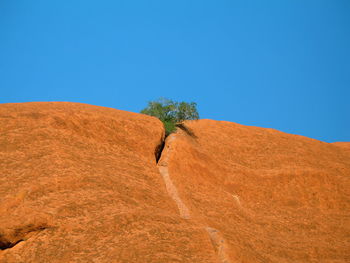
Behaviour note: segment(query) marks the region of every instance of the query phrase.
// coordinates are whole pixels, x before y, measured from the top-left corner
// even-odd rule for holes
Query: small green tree
[[[160,119],[163,123],[165,128],[166,136],[175,131],[176,127],[176,124],[183,122],[185,120],[194,120],[199,119],[199,115],[197,109],[197,104],[193,102],[189,103],[185,102],[175,102],[171,100],[164,98],[157,99],[159,100],[149,102],[147,107],[142,110],[141,109],[141,113],[156,117]]]
[[[197,106],[197,104],[193,102],[189,103],[183,102],[179,102],[181,103],[177,103],[176,108],[176,120],[177,122],[181,122],[185,120],[194,120],[199,119],[199,115],[196,108]]]

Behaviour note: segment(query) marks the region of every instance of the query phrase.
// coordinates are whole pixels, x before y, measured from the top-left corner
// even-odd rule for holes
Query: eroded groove
[[[209,227],[205,227],[206,231],[207,231],[213,245],[216,251],[220,261],[220,263],[230,263],[231,261],[229,259],[227,251],[226,243],[220,232],[216,229]]]
[[[177,206],[181,217],[185,219],[190,219],[190,212],[188,208],[185,204],[181,199],[179,195],[176,187],[173,183],[169,174],[168,165],[169,157],[172,151],[172,144],[176,137],[176,134],[170,134],[167,138],[160,149],[157,158],[157,165],[166,187],[168,195],[173,199]],[[208,234],[218,257],[220,263],[229,263],[231,262],[228,255],[226,243],[223,237],[220,232],[216,229],[208,226],[204,228]],[[187,130],[185,126],[182,125],[181,129],[185,131],[187,135],[194,137],[195,135],[191,131]],[[237,201],[239,204],[239,200],[237,196]]]
[[[176,188],[171,179],[168,169],[168,161],[172,148],[172,143],[175,138],[176,134],[170,134],[167,138],[164,144],[163,149],[160,155],[160,158],[158,162],[158,168],[166,187],[168,195],[173,199],[177,206],[181,217],[185,219],[190,219],[190,214],[189,210],[182,200],[181,199]]]
[[[165,140],[166,139],[162,140],[160,144],[156,147],[155,151],[155,155],[156,163],[158,163],[161,157],[163,149],[164,149],[165,144]]]
[[[190,219],[190,215],[189,210],[185,204],[184,204],[179,196],[179,195],[175,186],[172,182],[169,175],[168,168],[169,167],[164,166],[160,166],[158,167],[161,175],[162,175],[164,183],[165,183],[168,194],[175,202],[179,210],[180,216],[185,219]]]
[[[34,227],[33,225],[29,225],[27,226],[22,228],[14,229],[5,235],[6,234],[0,234],[0,250],[4,250],[12,248],[21,242],[25,241],[31,237],[34,234],[44,230],[49,227],[45,226],[38,226]]]
[[[0,250],[5,250],[13,247],[19,243],[25,240],[22,239],[20,240],[18,240],[14,242],[7,242],[9,241],[0,240]]]

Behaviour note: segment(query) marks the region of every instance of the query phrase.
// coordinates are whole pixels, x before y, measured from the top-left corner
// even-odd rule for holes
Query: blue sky
[[[162,96],[175,100],[196,101],[201,118],[232,121],[247,125],[268,127],[329,142],[350,140],[350,1],[335,0],[237,1],[207,1],[203,0],[151,1],[120,1],[62,0],[58,1],[36,0],[1,0],[0,5],[0,103],[36,101],[65,101],[80,102],[138,112],[150,101]]]

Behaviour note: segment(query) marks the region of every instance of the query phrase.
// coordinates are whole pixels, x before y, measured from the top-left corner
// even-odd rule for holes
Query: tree
[[[199,115],[196,108],[197,107],[196,103],[193,102],[189,103],[183,102],[179,102],[181,103],[177,103],[176,112],[176,120],[177,122],[181,122],[185,120],[194,120],[199,119]]]
[[[197,104],[193,102],[188,103],[186,102],[175,102],[171,100],[164,98],[157,99],[159,100],[149,102],[147,107],[142,110],[141,109],[141,113],[156,117],[162,121],[164,125],[166,132],[166,136],[175,131],[176,125],[186,120],[194,120],[199,119],[199,115],[197,109]]]

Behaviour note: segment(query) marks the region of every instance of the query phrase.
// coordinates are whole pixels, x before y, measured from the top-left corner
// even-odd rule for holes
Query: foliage
[[[155,101],[150,101],[145,109],[141,110],[141,113],[156,117],[160,119],[163,123],[166,131],[166,135],[168,135],[173,132],[174,132],[176,128],[176,124],[183,122],[185,120],[195,120],[199,118],[199,115],[197,109],[197,104],[193,102],[188,103],[186,102],[175,102],[171,100],[165,98],[161,98]]]

